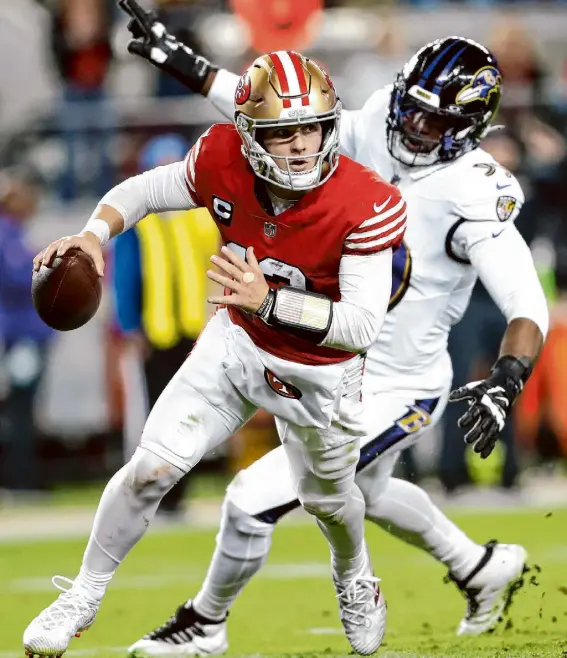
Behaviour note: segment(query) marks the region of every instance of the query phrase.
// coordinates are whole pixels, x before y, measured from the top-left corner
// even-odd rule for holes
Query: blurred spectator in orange
[[[39,181],[32,171],[21,168],[0,172],[0,359],[7,389],[6,396],[1,402],[2,430],[0,437],[0,446],[2,450],[2,466],[0,486],[15,491],[32,491],[40,489],[40,476],[38,466],[37,433],[34,422],[34,404],[45,366],[47,346],[53,332],[40,319],[34,308],[30,291],[32,276],[31,263],[36,252],[27,243],[27,223],[35,217],[41,190]]]
[[[322,16],[323,0],[230,0],[229,5],[232,10],[246,26],[251,47],[256,51],[261,53],[285,49],[301,51],[308,47],[314,40],[321,25]]]
[[[111,116],[104,102],[105,97],[104,84],[110,69],[112,54],[110,39],[111,16],[114,6],[113,0],[36,0],[50,9],[52,18],[51,31],[51,44],[55,65],[63,86],[62,92],[63,96],[59,114],[60,128],[66,146],[66,164],[60,180],[60,194],[65,201],[74,199],[80,194],[79,179],[91,194],[102,196],[112,186],[113,180],[108,150]],[[88,189],[92,180],[94,189]],[[86,174],[82,178],[79,172]]]
[[[551,323],[549,332],[538,363],[518,403],[515,417],[516,429],[520,443],[532,453],[538,453],[544,459],[562,458],[567,461],[567,372],[564,367],[567,362],[567,289],[563,289],[559,296],[550,314]]]

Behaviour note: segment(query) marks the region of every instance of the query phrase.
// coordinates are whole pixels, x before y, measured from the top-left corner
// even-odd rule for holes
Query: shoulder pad
[[[516,177],[503,167],[498,164],[490,155],[481,149],[477,149],[459,159],[454,166],[455,185],[451,187],[453,203],[453,212],[460,217],[472,221],[476,220],[485,221],[490,220],[502,222],[514,221],[518,215],[525,199],[522,189]]]

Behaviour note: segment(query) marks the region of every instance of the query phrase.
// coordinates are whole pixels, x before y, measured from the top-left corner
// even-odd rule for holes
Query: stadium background
[[[564,180],[567,169],[567,2],[418,1],[402,3],[354,0],[160,0],[155,3],[166,26],[222,66],[240,73],[259,51],[290,47],[310,54],[329,70],[346,108],[358,109],[374,89],[388,83],[416,49],[441,35],[456,34],[477,39],[495,51],[504,74],[504,97],[498,122],[507,127],[487,140],[486,147],[522,180],[527,200],[518,225],[530,244],[550,302],[553,326],[544,354],[514,416],[514,462],[506,461],[504,448],[486,463],[467,453],[465,479],[443,445],[462,441],[453,425],[430,433],[400,467],[401,476],[417,479],[444,505],[457,510],[465,526],[485,541],[498,531],[510,533],[504,540],[529,542],[542,563],[547,559],[551,611],[541,604],[541,591],[525,599],[523,611],[535,637],[508,634],[509,655],[560,655],[565,648],[554,635],[565,622],[565,592],[564,513],[557,511],[567,501],[567,377],[567,206]],[[39,203],[26,225],[25,244],[33,250],[81,228],[101,195],[112,185],[137,172],[147,141],[165,135],[182,136],[190,145],[219,115],[202,97],[192,95],[126,52],[126,19],[112,0],[0,0],[0,216],[11,184],[25,170],[27,186],[41,182]],[[143,395],[131,405],[125,403],[120,363],[132,343],[118,331],[114,294],[108,275],[102,305],[95,319],[79,331],[55,335],[46,344],[45,359],[34,363],[28,340],[20,351],[0,350],[0,582],[17,604],[1,610],[8,632],[0,642],[0,655],[16,655],[18,634],[40,603],[48,603],[51,569],[74,570],[82,548],[73,538],[88,533],[94,507],[106,478],[122,464],[127,449],[124,436],[143,421]],[[162,590],[146,582],[152,551],[171,550],[181,566],[185,538],[198,553],[187,582],[197,584],[211,548],[212,532],[192,534],[193,526],[210,528],[216,523],[223,487],[234,472],[277,442],[269,419],[262,416],[257,424],[205,460],[189,483],[185,510],[146,542],[127,573],[145,582],[160,613],[139,612],[110,640],[95,635],[85,646],[108,646],[105,656],[133,640],[131,628],[144,632],[188,592],[173,582],[174,561]],[[275,585],[277,565],[234,613],[244,638],[259,601],[298,596],[290,587],[309,587],[311,578],[322,578],[324,551],[313,529],[304,529],[306,555],[276,545],[276,560],[305,562],[303,574]],[[383,552],[385,569],[399,586],[393,602],[406,608],[408,617],[394,622],[394,650],[423,656],[426,645],[409,645],[401,629],[413,625],[430,638],[427,655],[437,655],[433,631],[449,638],[447,629],[428,617],[409,620],[407,565],[422,564],[412,553],[373,531],[373,541]],[[454,352],[470,354],[471,375],[484,372],[495,356],[490,326],[498,324],[483,291],[476,291],[473,308],[462,323]],[[332,622],[320,619],[320,631],[285,645],[269,644],[279,627],[269,625],[258,645],[235,641],[240,652],[322,650],[330,644],[324,631]],[[27,437],[21,437],[17,422],[32,406],[19,407],[13,392],[28,386],[34,412]],[[497,655],[503,639],[499,636],[462,654],[452,644],[443,645],[448,655]],[[16,436],[28,452],[14,471],[10,450]],[[128,608],[133,586],[125,585],[113,609]],[[324,607],[333,604],[322,580],[314,580]],[[549,654],[539,650],[537,631],[553,644]],[[8,273],[0,260],[0,294]],[[438,571],[423,570],[426,587]],[[33,464],[32,451],[38,461],[28,479],[25,464]],[[304,611],[295,610],[298,625]]]

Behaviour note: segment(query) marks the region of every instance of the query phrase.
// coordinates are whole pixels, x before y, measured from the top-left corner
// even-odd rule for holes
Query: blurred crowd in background
[[[180,159],[205,128],[221,118],[207,102],[127,53],[127,19],[112,0],[0,0],[0,217],[0,489],[34,495],[65,482],[103,479],[134,451],[148,410],[192,346],[208,315],[206,263],[218,247],[218,234],[205,210],[148,218],[109,247],[103,306],[92,323],[74,333],[53,335],[35,315],[30,296],[32,255],[52,239],[80,230],[100,197],[116,183],[143,170]],[[283,48],[305,51],[329,70],[346,108],[358,109],[375,89],[389,83],[416,49],[435,38],[452,34],[478,39],[495,52],[504,77],[504,98],[497,122],[504,127],[487,138],[483,146],[522,181],[527,200],[517,224],[531,247],[551,306],[552,327],[543,353],[493,459],[483,462],[465,450],[456,422],[459,410],[449,406],[442,428],[404,458],[400,473],[414,480],[435,477],[450,496],[470,487],[489,484],[511,492],[518,491],[527,468],[563,473],[567,455],[567,188],[567,4],[563,1],[530,3],[510,0],[409,0],[405,2],[359,0],[158,0],[140,4],[155,8],[169,31],[225,68],[240,72],[261,52]],[[484,374],[496,357],[505,322],[480,283],[464,320],[452,330],[450,344],[457,386]],[[229,475],[277,444],[272,419],[261,413],[232,441],[199,468]],[[163,510],[177,511],[187,488],[184,482],[165,500]]]

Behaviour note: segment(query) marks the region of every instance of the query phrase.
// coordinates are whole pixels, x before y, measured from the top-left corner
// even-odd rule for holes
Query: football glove
[[[473,450],[483,458],[487,458],[494,449],[498,436],[504,427],[506,420],[516,399],[519,395],[532,370],[532,363],[526,358],[519,359],[511,356],[503,356],[493,366],[491,376],[485,380],[469,383],[451,392],[449,402],[467,401],[469,406],[467,410],[459,419],[458,426],[466,431],[464,439],[466,443],[473,446]]]
[[[156,67],[170,75],[194,92],[201,93],[204,85],[210,73],[219,69],[210,63],[205,57],[195,54],[193,50],[168,33],[165,27],[158,19],[157,14],[153,11],[145,11],[136,0],[118,0],[118,6],[130,16],[128,29],[134,38],[128,43],[128,51],[148,61]]]

